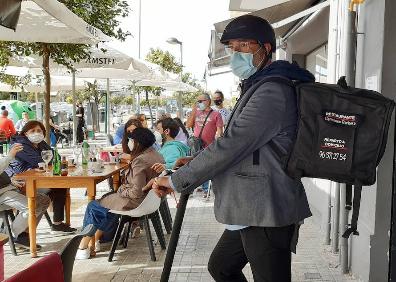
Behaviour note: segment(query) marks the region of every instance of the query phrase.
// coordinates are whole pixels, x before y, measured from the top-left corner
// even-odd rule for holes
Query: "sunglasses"
[[[207,101],[208,100],[197,100],[197,103],[199,103]]]

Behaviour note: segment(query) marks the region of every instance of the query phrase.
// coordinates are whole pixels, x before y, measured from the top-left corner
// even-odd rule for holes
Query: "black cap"
[[[155,137],[154,135],[149,129],[145,128],[137,128],[133,130],[133,132],[128,135],[128,138],[135,140],[145,148],[151,147],[155,142]]]
[[[274,30],[267,20],[263,19],[263,18],[251,15],[243,15],[232,20],[225,28],[221,38],[220,43],[227,44],[229,40],[236,39],[250,39],[257,40],[260,44],[269,43],[271,46],[271,53],[276,51],[276,43]]]

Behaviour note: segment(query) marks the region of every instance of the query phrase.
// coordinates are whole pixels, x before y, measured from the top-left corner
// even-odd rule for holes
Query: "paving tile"
[[[212,250],[224,230],[224,226],[216,222],[213,213],[213,199],[207,202],[202,200],[200,195],[196,195],[189,200],[178,246],[175,254],[173,267],[169,281],[209,282],[213,280],[207,270],[207,263]],[[155,244],[155,250],[158,261],[152,262],[149,255],[144,232],[138,238],[129,240],[127,249],[118,248],[114,257],[113,262],[109,263],[107,257],[110,245],[104,245],[104,251],[98,254],[95,258],[75,263],[73,282],[100,282],[159,281],[161,274],[166,252],[161,250],[159,245]],[[300,230],[300,238],[297,253],[292,259],[292,282],[307,281],[357,282],[350,275],[341,275],[338,268],[338,255],[331,253],[329,247],[322,244],[323,236],[311,220],[307,220]],[[52,251],[60,251],[66,243],[72,236],[53,236],[49,234],[49,227],[45,221],[40,221],[37,240],[44,246],[38,256],[42,256]],[[5,250],[5,276],[8,277],[38,260],[31,258],[27,252],[21,253],[16,257],[12,255],[7,244]],[[85,189],[72,189],[71,193],[72,199],[72,226],[81,226],[86,204]],[[98,198],[108,190],[107,182],[99,184],[98,191]],[[249,282],[254,280],[249,264],[243,271]],[[173,200],[169,198],[169,205],[174,216],[175,210],[175,205]],[[166,241],[169,241],[170,236],[166,234]]]

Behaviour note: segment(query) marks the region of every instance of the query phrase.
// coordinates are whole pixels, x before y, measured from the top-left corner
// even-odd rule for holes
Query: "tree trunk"
[[[49,65],[50,51],[47,44],[43,42],[42,46],[43,50],[43,72],[45,80],[45,97],[44,95],[45,108],[44,112],[45,116],[44,125],[46,129],[46,134],[45,139],[48,144],[50,144],[50,126],[49,122],[50,118],[50,99],[51,81],[49,69]]]
[[[145,90],[146,96],[146,100],[147,102],[150,115],[151,125],[152,130],[154,127],[154,123],[153,116],[149,100],[149,95],[147,94],[149,94],[147,90]]]

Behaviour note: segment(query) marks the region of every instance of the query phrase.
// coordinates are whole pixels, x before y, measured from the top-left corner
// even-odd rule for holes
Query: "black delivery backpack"
[[[287,173],[290,177],[297,179],[304,177],[328,179],[337,182],[347,184],[347,208],[352,206],[352,185],[354,185],[353,206],[353,212],[351,226],[343,235],[346,239],[352,233],[357,236],[357,221],[359,213],[361,192],[361,187],[374,184],[376,180],[376,169],[385,151],[389,126],[395,102],[374,91],[348,87],[344,77],[340,78],[337,84],[309,83],[296,83],[284,77],[266,77],[259,85],[269,81],[287,84],[295,89],[298,106],[298,128],[295,143],[291,151],[286,154],[279,149],[271,140],[269,144],[284,162]]]

